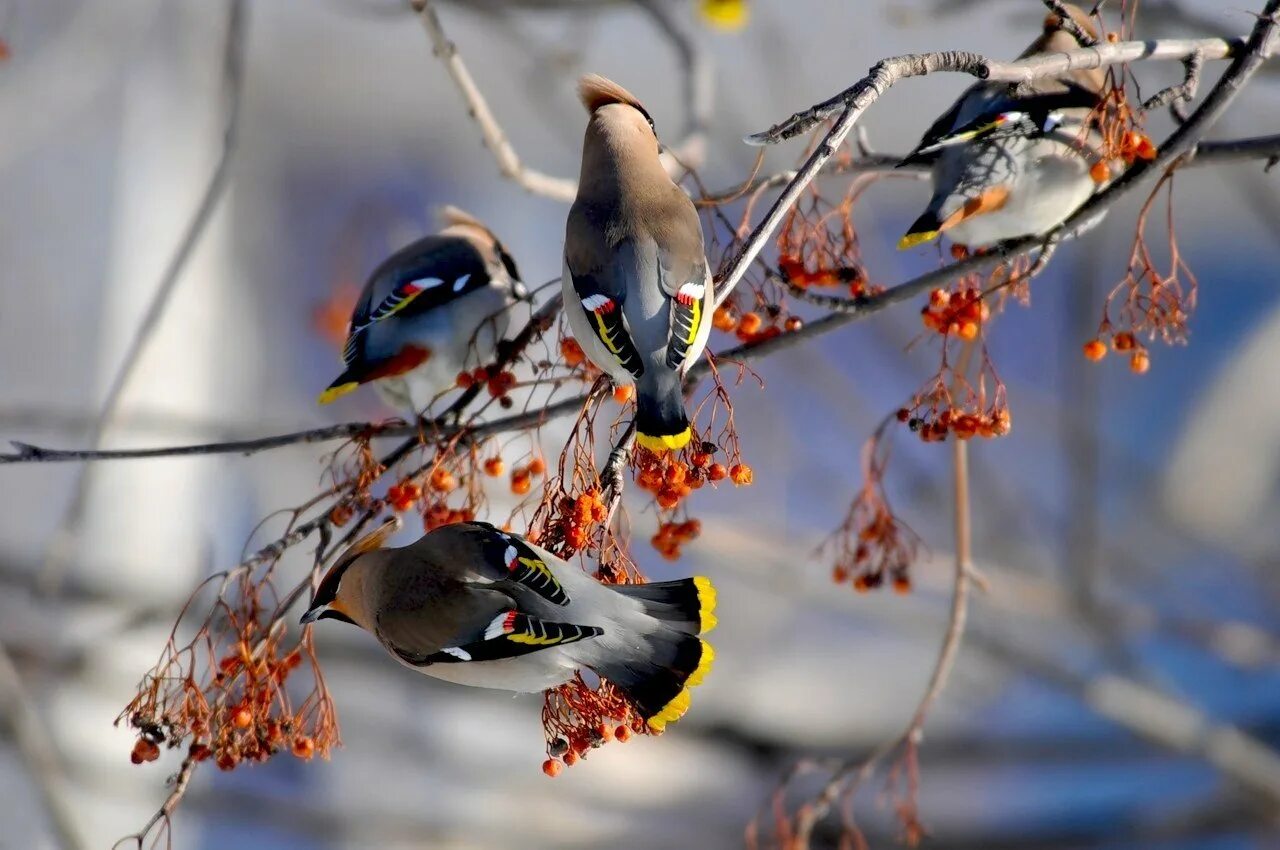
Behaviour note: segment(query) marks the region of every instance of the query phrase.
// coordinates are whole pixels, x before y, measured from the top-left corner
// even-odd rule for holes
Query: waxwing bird
[[[347,550],[323,578],[302,623],[334,617],[367,630],[402,663],[428,675],[458,684],[523,692],[539,691],[568,682],[578,670],[588,668],[626,692],[650,727],[659,730],[688,710],[690,688],[699,683],[712,665],[713,649],[697,636],[714,627],[715,588],[705,577],[640,585],[605,585],[559,558],[517,536],[480,521],[440,526],[403,548],[379,548],[399,523],[394,519]]]
[[[454,386],[458,373],[469,364],[480,365],[492,362],[499,341],[507,331],[512,303],[527,296],[515,263],[495,235],[478,220],[452,206],[442,210],[443,229],[398,251],[373,270],[353,313],[343,354],[345,369],[318,398],[320,405],[328,403],[371,381],[387,403],[419,413],[439,394]]]
[[[1012,85],[1000,83],[980,83],[971,87],[927,132],[916,148],[901,164],[932,162],[933,195],[927,207],[898,243],[901,250],[931,241],[944,232],[956,243],[976,247],[1023,236],[1043,234],[1055,227],[1081,206],[1098,188],[1090,174],[1090,166],[1100,155],[1100,137],[1084,127],[1090,112],[1099,102],[1106,75],[1098,68],[1040,80],[1015,96]],[[1052,13],[1046,18],[1042,34],[1019,58],[1041,53],[1070,51],[1081,46]],[[1073,19],[1085,32],[1097,36],[1091,20],[1078,6],[1064,4]]]
[[[682,394],[682,377],[703,351],[710,331],[714,299],[699,217],[690,198],[670,179],[659,159],[659,144],[651,117],[635,97],[611,80],[589,74],[579,81],[579,96],[590,115],[585,134],[578,192],[567,221],[563,282],[564,302],[572,330],[589,359],[617,384],[637,386],[636,441],[654,452],[682,449],[692,436]]]

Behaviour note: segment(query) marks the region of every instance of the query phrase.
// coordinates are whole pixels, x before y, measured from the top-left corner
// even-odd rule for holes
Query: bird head
[[[360,604],[360,591],[363,581],[363,568],[369,560],[366,556],[380,549],[387,539],[401,527],[400,517],[393,517],[385,522],[377,529],[353,543],[328,570],[319,585],[308,609],[301,618],[300,623],[309,624],[322,619],[336,619],[357,625],[361,615]]]
[[[588,130],[588,136],[595,132],[605,137],[611,148],[631,149],[638,145],[642,148],[650,148],[656,153],[659,147],[655,125],[651,116],[638,99],[624,88],[611,80],[596,74],[586,74],[579,80],[578,89],[579,98],[592,117]]]
[[[452,205],[446,205],[438,212],[443,226],[441,234],[465,238],[478,248],[489,264],[501,264],[507,275],[512,293],[518,300],[529,300],[529,291],[522,281],[516,263],[501,241],[483,222],[466,212]]]

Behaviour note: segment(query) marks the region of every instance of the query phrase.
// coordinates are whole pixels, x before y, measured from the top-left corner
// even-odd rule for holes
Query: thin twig
[[[1143,103],[1143,109],[1148,112],[1164,107],[1192,101],[1197,91],[1204,62],[1203,52],[1197,51],[1184,60],[1185,77],[1181,83],[1170,86],[1162,90]],[[1186,119],[1182,116],[1178,116],[1182,120]]]
[[[1199,51],[1207,61],[1240,56],[1247,46],[1246,39],[1170,39],[1150,41],[1109,43],[1060,53],[1042,54],[1011,62],[996,61],[972,52],[950,51],[905,55],[882,60],[872,67],[866,77],[835,96],[794,115],[767,130],[748,136],[746,142],[757,145],[775,144],[804,133],[850,106],[857,104],[863,110],[895,83],[902,79],[943,72],[968,74],[984,81],[1020,84],[1048,77],[1058,77],[1070,72],[1139,61],[1181,61]]]
[[[880,761],[903,746],[914,748],[921,742],[928,714],[947,684],[959,653],[966,628],[970,587],[973,577],[971,542],[971,506],[968,469],[967,440],[953,439],[955,558],[950,611],[940,650],[928,683],[905,730],[896,738],[880,746],[865,760],[845,763],[836,769],[815,800],[801,807],[796,816],[796,848],[807,848],[814,828],[840,798],[850,791],[850,781],[855,785],[870,775]],[[957,386],[963,381],[973,352],[973,345],[967,342],[961,352],[955,373]]]
[[[485,144],[494,156],[501,174],[531,193],[565,202],[571,202],[576,194],[576,181],[552,176],[528,167],[523,164],[471,75],[456,46],[446,35],[430,0],[412,0],[412,5],[424,26],[433,46],[434,54],[441,60],[467,105],[470,115],[479,127]]]
[[[1073,36],[1078,43],[1085,47],[1091,47],[1098,44],[1098,39],[1087,32],[1077,23],[1066,8],[1062,0],[1042,0],[1043,4],[1058,18],[1058,27]]]

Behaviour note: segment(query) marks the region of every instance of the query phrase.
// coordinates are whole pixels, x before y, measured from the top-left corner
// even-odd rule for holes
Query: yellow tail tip
[[[718,623],[715,613],[717,602],[717,590],[709,578],[701,576],[697,576],[693,579],[698,596],[700,617],[699,633],[704,634],[714,629]]]
[[[697,666],[689,676],[680,692],[674,697],[657,713],[646,721],[652,730],[660,732],[664,730],[667,724],[680,719],[688,710],[691,698],[690,689],[702,683],[714,662],[715,654],[713,646],[701,640],[702,653]]]
[[[329,387],[320,394],[317,399],[317,403],[321,405],[326,405],[343,396],[353,391],[359,386],[359,382],[349,382]]]
[[[897,250],[901,251],[910,249],[930,242],[936,239],[940,236],[940,231],[936,230],[905,234],[897,244]]]
[[[661,454],[671,451],[678,451],[688,444],[691,438],[691,429],[687,427],[681,432],[673,435],[650,435],[642,433],[637,433],[636,442],[641,446],[656,454]]]
[[[704,21],[716,28],[730,32],[741,30],[748,23],[750,16],[750,11],[747,0],[703,0],[700,4],[700,13]]]

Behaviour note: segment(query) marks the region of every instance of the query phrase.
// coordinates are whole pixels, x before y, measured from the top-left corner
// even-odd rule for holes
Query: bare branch
[[[1197,92],[1204,61],[1204,56],[1201,51],[1197,51],[1183,61],[1186,74],[1183,82],[1166,88],[1150,98],[1143,105],[1143,110],[1150,111],[1163,107],[1191,101]]]
[[[1051,12],[1057,16],[1059,22],[1058,26],[1073,36],[1078,43],[1086,47],[1092,47],[1098,43],[1098,39],[1091,35],[1080,26],[1070,14],[1061,0],[1043,0],[1044,4]]]
[[[1204,59],[1218,60],[1238,56],[1247,46],[1245,39],[1210,38],[1193,40],[1185,39],[1108,43],[1061,53],[1043,54],[1012,62],[995,61],[971,52],[953,51],[906,55],[882,60],[871,68],[868,76],[836,96],[796,114],[769,129],[746,137],[747,143],[757,145],[775,144],[804,133],[851,105],[859,104],[859,111],[864,110],[891,86],[902,79],[940,72],[964,73],[985,81],[1019,84],[1076,71],[1138,61],[1182,61],[1200,51]]]
[[[470,115],[479,127],[486,146],[493,154],[501,174],[533,194],[564,202],[572,202],[576,195],[577,183],[576,179],[555,177],[529,167],[522,162],[471,75],[455,44],[449,40],[430,0],[412,0],[413,9],[417,12],[431,41],[435,55],[440,58],[467,105]],[[672,43],[679,57],[684,79],[686,118],[685,138],[670,152],[660,155],[669,174],[676,175],[688,167],[698,167],[705,157],[705,136],[713,106],[713,79],[710,60],[668,10],[658,0],[634,0],[651,16],[661,33]]]
[[[480,128],[486,146],[492,152],[502,175],[534,194],[566,202],[572,201],[576,194],[576,181],[551,176],[524,165],[494,116],[453,42],[448,39],[436,13],[429,0],[412,0],[412,4],[424,26],[433,46],[434,54],[441,60],[467,105],[471,116]]]

